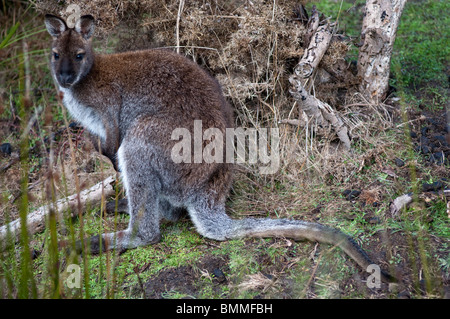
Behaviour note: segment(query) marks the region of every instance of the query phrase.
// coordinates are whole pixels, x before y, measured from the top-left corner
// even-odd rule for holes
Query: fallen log
[[[323,126],[331,126],[347,150],[351,149],[351,142],[348,134],[348,130],[340,116],[334,111],[330,105],[321,101],[307,92],[300,81],[292,76],[289,80],[293,87],[290,91],[291,95],[299,102],[301,113],[304,112],[312,123]],[[302,122],[298,121],[298,125]],[[286,124],[294,124],[288,122]]]
[[[309,78],[311,76],[318,66],[329,46],[331,41],[332,35],[329,24],[324,24],[326,25],[318,26],[314,33],[311,37],[310,42],[308,47],[305,51],[302,58],[299,62],[294,71],[297,75],[303,79]]]
[[[97,205],[102,199],[115,194],[114,186],[115,182],[115,176],[111,176],[96,184],[90,188],[82,191],[78,194],[74,194],[70,196],[49,204],[43,206],[32,212],[28,213],[26,222],[26,226],[29,234],[34,234],[42,231],[45,229],[48,217],[51,212],[56,213],[56,220],[62,220],[64,216],[63,212],[70,211],[72,216],[78,215],[79,209],[83,212],[87,205]],[[9,236],[16,242],[20,241],[21,225],[21,218],[0,227],[0,249],[5,249],[7,245],[6,240]]]

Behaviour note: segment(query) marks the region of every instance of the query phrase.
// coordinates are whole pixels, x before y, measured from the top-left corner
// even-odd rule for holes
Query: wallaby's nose
[[[60,72],[59,78],[61,85],[73,84],[72,83],[74,78],[72,74],[68,72]]]

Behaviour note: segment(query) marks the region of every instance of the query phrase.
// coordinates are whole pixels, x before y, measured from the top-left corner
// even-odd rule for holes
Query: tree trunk
[[[361,41],[362,45],[359,51],[358,66],[358,74],[361,80],[360,91],[371,103],[380,103],[387,95],[391,56],[397,29],[406,0],[367,0],[364,15],[361,36]]]

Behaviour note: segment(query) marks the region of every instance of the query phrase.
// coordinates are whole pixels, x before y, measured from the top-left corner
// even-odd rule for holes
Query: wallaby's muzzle
[[[62,61],[59,72],[58,71],[56,75],[58,83],[63,87],[67,88],[73,84],[76,78],[75,72],[73,72],[73,67],[72,67],[69,59],[67,58],[66,58]]]

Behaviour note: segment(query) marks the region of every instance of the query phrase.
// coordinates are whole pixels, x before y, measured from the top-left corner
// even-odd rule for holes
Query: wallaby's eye
[[[53,53],[54,59],[57,60],[59,59],[59,54],[57,53]]]
[[[76,56],[76,60],[82,60],[84,56],[84,54],[77,54]]]

